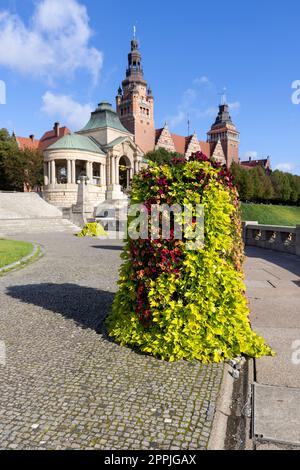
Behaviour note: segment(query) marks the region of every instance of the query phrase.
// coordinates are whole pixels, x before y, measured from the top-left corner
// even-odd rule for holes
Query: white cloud
[[[193,82],[196,85],[210,84],[211,83],[208,77],[204,75],[204,76],[199,77],[194,79]]]
[[[187,123],[189,114],[191,112],[193,104],[194,104],[197,98],[197,92],[193,88],[189,88],[184,91],[180,105],[177,108],[177,113],[173,116],[168,119],[168,121],[170,125],[170,127],[175,127],[182,123],[186,121]]]
[[[93,108],[91,104],[81,104],[74,100],[71,96],[67,95],[56,95],[48,91],[42,97],[43,101],[42,111],[49,116],[61,121],[68,126],[75,130],[78,130],[84,126],[88,121],[90,117],[90,114]]]
[[[87,69],[92,76],[95,83],[98,79],[103,62],[103,54],[94,47],[90,47],[89,42],[92,36],[92,31],[89,25],[89,19],[86,7],[75,0],[42,0],[36,6],[32,17],[27,26],[19,16],[6,11],[0,11],[0,65],[5,66],[23,74],[46,78],[50,81],[59,76],[69,76],[79,69]]]
[[[183,123],[187,123],[188,119],[194,124],[199,119],[211,118],[215,119],[218,113],[218,107],[210,103],[216,103],[217,93],[215,84],[205,75],[193,79],[193,86],[185,90],[174,115],[167,117],[170,127],[176,127]],[[237,115],[240,109],[241,105],[239,101],[228,103],[230,110],[233,115]]]
[[[276,166],[276,169],[285,172],[291,172],[295,169],[295,165],[291,163],[281,163]]]
[[[239,110],[241,106],[240,103],[241,102],[235,101],[237,102],[228,103],[228,105],[231,111],[232,110]]]
[[[203,111],[200,111],[196,113],[196,117],[198,118],[202,118],[209,117],[214,118],[217,116],[218,112],[218,108],[214,106],[210,106],[212,107],[209,107]]]

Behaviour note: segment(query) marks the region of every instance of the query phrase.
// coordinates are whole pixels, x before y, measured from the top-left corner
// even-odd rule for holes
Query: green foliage
[[[170,152],[163,148],[159,148],[159,149],[149,152],[145,155],[146,159],[156,163],[159,164],[170,164],[172,158],[180,157],[181,155],[175,152]]]
[[[187,251],[185,240],[177,240],[172,236],[167,240],[128,240],[122,255],[124,262],[120,271],[119,290],[115,298],[112,311],[107,320],[109,334],[121,344],[136,347],[145,352],[168,361],[197,359],[205,363],[218,362],[241,355],[257,357],[273,353],[264,341],[252,331],[248,317],[249,313],[242,273],[243,247],[241,236],[240,206],[237,199],[237,193],[226,170],[213,163],[204,161],[196,153],[187,164],[181,160],[169,165],[157,165],[153,163],[133,180],[132,203],[155,204],[203,204],[205,209],[205,247],[197,251]]]
[[[6,129],[0,129],[0,190],[17,191],[22,191],[26,188],[28,190],[41,187],[43,183],[43,157],[40,151],[27,148],[20,150],[14,137],[10,135]]]
[[[18,164],[19,156],[19,151],[18,146],[16,141],[9,133],[6,129],[0,129],[0,190],[17,190],[22,191],[23,187],[19,180],[20,169]],[[13,168],[14,162],[16,165],[17,181],[14,181],[10,174],[10,168]]]
[[[94,222],[90,223],[87,223],[80,233],[76,235],[79,237],[92,237],[107,236],[107,234],[101,224]]]
[[[251,202],[268,202],[300,205],[300,176],[282,172],[278,170],[271,172],[267,172],[261,167],[257,167],[245,169],[239,164],[233,163],[231,169],[241,200]]]
[[[270,225],[293,226],[300,225],[300,207],[265,204],[250,204],[242,203],[242,217],[244,221],[257,221],[261,224]]]

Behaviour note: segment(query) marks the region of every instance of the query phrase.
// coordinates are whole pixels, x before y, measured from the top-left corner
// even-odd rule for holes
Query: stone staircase
[[[17,234],[36,233],[47,233],[64,232],[75,233],[81,230],[69,221],[64,219],[61,211],[57,208],[47,203],[36,193],[0,193],[0,237]]]
[[[99,204],[95,210],[95,216],[94,220],[101,224],[105,230],[109,235],[110,238],[122,238],[122,234],[124,233],[127,222],[127,218],[128,198],[118,199],[102,202],[104,203]]]

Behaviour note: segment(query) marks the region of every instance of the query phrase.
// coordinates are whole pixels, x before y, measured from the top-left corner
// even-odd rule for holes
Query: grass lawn
[[[259,204],[246,204],[242,203],[242,215],[243,221],[257,221],[261,224],[271,225],[290,226],[300,225],[300,207],[290,206],[269,205]]]
[[[15,262],[28,255],[32,252],[34,246],[30,243],[12,240],[0,239],[0,268]]]

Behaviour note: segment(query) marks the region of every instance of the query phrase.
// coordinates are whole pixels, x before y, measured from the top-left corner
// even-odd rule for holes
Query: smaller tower
[[[213,155],[218,142],[221,143],[226,161],[227,167],[230,168],[233,161],[234,162],[239,163],[239,149],[240,135],[232,121],[229,111],[229,106],[226,102],[225,94],[223,95],[221,103],[219,106],[219,111],[216,119],[210,130],[207,135],[210,146],[210,154]]]
[[[116,106],[117,112],[122,123],[134,136],[136,143],[145,153],[154,149],[155,143],[154,108],[154,101],[151,89],[144,78],[143,70],[141,62],[142,58],[139,49],[139,45],[134,32],[134,36],[131,42],[131,51],[128,55],[128,66],[126,72],[126,78],[124,79],[116,97]]]

